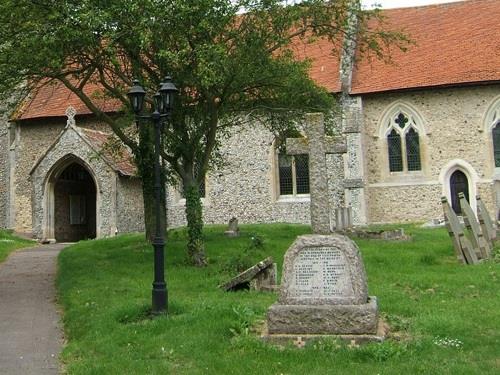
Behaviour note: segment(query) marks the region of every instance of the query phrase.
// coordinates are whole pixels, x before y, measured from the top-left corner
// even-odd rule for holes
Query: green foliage
[[[236,336],[241,335],[247,336],[250,332],[251,327],[254,322],[256,318],[256,314],[252,309],[247,306],[235,306],[231,309],[234,313],[236,319],[234,321],[232,325],[229,329],[232,335]]]
[[[359,2],[348,0],[333,1],[307,0],[291,5],[279,0],[79,0],[55,1],[3,0],[0,5],[0,95],[10,97],[13,90],[20,90],[26,95],[35,91],[42,84],[59,83],[74,92],[98,118],[109,124],[119,139],[133,151],[143,183],[144,196],[150,196],[152,141],[150,128],[143,123],[136,129],[130,117],[130,106],[126,93],[135,76],[146,87],[148,102],[152,105],[152,96],[167,73],[172,75],[180,90],[170,124],[162,128],[163,138],[162,157],[167,163],[167,176],[175,175],[187,187],[193,180],[199,185],[209,168],[220,163],[220,146],[234,125],[252,126],[252,121],[261,120],[277,135],[294,128],[305,112],[331,113],[333,97],[308,76],[310,61],[295,59],[296,46],[324,38],[332,41],[332,53],[338,54],[344,38],[356,38],[360,51],[373,52],[380,57],[386,57],[390,47],[396,45],[402,48],[409,42],[400,32],[387,30],[379,13],[362,11]],[[190,256],[201,255],[194,263],[203,264],[203,243],[198,228],[192,227],[187,251]],[[109,115],[100,109],[111,99],[120,104],[126,114],[122,118]],[[144,200],[147,235],[151,234],[154,222],[149,201]],[[353,31],[350,21],[357,21],[358,32]],[[376,21],[368,33],[367,26],[371,19]],[[187,222],[197,227],[197,218]],[[194,206],[192,215],[199,211]]]
[[[457,262],[447,232],[443,229],[426,229],[404,225],[405,232],[413,236],[413,241],[356,240],[361,250],[367,272],[370,295],[377,296],[381,315],[391,328],[390,337],[383,343],[358,346],[333,340],[319,340],[301,349],[290,346],[279,348],[261,342],[256,331],[264,319],[268,307],[276,301],[277,295],[273,293],[248,291],[224,292],[217,287],[231,276],[221,270],[221,264],[230,257],[251,247],[251,235],[263,238],[264,248],[249,250],[254,262],[262,260],[262,255],[271,256],[278,262],[278,270],[282,269],[283,254],[297,235],[309,233],[310,227],[295,225],[275,224],[271,225],[240,225],[241,237],[228,238],[223,235],[225,226],[209,226],[204,228],[207,254],[211,255],[209,265],[193,274],[191,266],[185,264],[184,245],[188,231],[184,228],[169,231],[166,253],[166,277],[169,293],[169,317],[150,319],[153,250],[140,235],[125,235],[103,240],[81,242],[64,250],[59,256],[58,286],[67,343],[62,355],[67,374],[163,374],[378,374],[497,374],[499,369],[498,358],[498,344],[500,337],[499,263],[487,262],[468,267]],[[423,257],[431,255],[438,261],[431,265],[422,262]]]
[[[254,265],[256,261],[256,259],[261,260],[266,257],[266,249],[263,236],[256,233],[243,234],[245,239],[248,238],[248,242],[244,246],[239,252],[228,255],[227,259],[221,262],[221,271],[231,276],[244,271]]]
[[[36,245],[35,241],[23,239],[13,235],[12,231],[8,230],[0,230],[0,263],[5,260],[10,253],[15,250],[21,248],[27,247],[31,247]]]
[[[407,350],[406,345],[395,342],[389,341],[385,341],[381,343],[372,343],[361,346],[356,350],[356,357],[364,361],[369,362],[375,361],[376,362],[385,362],[391,359],[402,357],[406,354]]]

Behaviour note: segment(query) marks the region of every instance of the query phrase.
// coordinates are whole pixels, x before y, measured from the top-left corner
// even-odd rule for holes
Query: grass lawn
[[[327,340],[303,349],[274,347],[262,343],[252,329],[264,319],[266,310],[278,297],[272,293],[244,291],[225,293],[216,286],[235,274],[235,268],[272,255],[281,269],[284,252],[297,235],[310,232],[309,226],[283,225],[241,225],[242,237],[225,239],[222,226],[206,227],[207,252],[211,263],[204,269],[197,269],[186,265],[184,252],[185,230],[169,231],[166,261],[170,316],[151,320],[147,312],[150,307],[153,258],[151,246],[144,242],[141,235],[125,235],[110,239],[81,242],[63,251],[59,257],[58,285],[68,343],[61,356],[68,374],[390,374],[500,374],[500,264],[490,261],[474,266],[463,266],[455,260],[450,239],[444,229],[422,229],[405,225],[405,231],[414,237],[409,242],[392,242],[377,240],[356,240],[361,249],[367,271],[370,294],[378,296],[381,313],[394,329],[393,337],[380,344],[370,344],[355,348]]]
[[[17,249],[21,248],[34,246],[36,243],[35,241],[23,239],[15,236],[10,231],[4,230],[0,230],[0,263],[4,261],[11,252]]]

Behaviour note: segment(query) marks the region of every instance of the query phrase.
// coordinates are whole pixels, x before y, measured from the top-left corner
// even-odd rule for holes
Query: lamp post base
[[[167,308],[167,299],[168,301],[167,293],[166,284],[160,285],[156,285],[153,282],[152,299],[152,315],[165,315],[168,313]]]

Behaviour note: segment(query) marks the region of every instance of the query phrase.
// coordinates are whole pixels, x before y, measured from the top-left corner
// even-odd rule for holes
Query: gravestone
[[[492,222],[491,217],[489,213],[481,199],[480,196],[476,196],[477,205],[478,219],[483,233],[491,248],[493,248],[494,242],[496,239],[496,229]]]
[[[238,219],[234,217],[229,220],[229,221],[227,230],[224,233],[225,236],[230,237],[238,237],[240,234],[238,224]]]
[[[457,258],[460,262],[468,264],[476,264],[478,261],[475,251],[470,241],[465,235],[465,228],[460,222],[455,212],[449,204],[446,197],[442,197],[441,200],[444,214],[445,226],[452,241]]]
[[[325,154],[331,152],[345,152],[345,143],[324,135],[323,114],[308,114],[306,128],[308,139],[287,139],[287,151],[291,153],[309,153],[310,171],[311,213],[312,235],[299,236],[285,254],[279,300],[268,309],[266,330],[262,336],[264,340],[280,343],[291,341],[301,347],[307,340],[329,336],[360,342],[374,340],[381,341],[384,336],[379,324],[377,298],[368,296],[365,270],[359,250],[354,242],[345,236],[332,233],[329,205]]]
[[[324,126],[323,114],[320,113],[306,114],[306,134],[307,138],[287,138],[286,143],[287,154],[292,155],[305,154],[309,155],[310,202],[311,224],[314,233],[331,233],[330,212],[329,196],[327,176],[326,154],[347,153],[347,147],[343,138],[326,136]]]
[[[473,247],[476,251],[477,259],[485,259],[489,258],[491,250],[489,245],[481,230],[479,223],[463,192],[458,193],[461,209],[464,215],[464,223],[470,234],[469,237]]]
[[[335,209],[336,224],[335,227],[336,231],[343,231],[351,229],[353,226],[352,221],[352,207],[348,206],[349,207],[340,207]]]
[[[377,298],[368,296],[366,276],[360,253],[355,243],[345,236],[337,234],[333,235],[309,235],[299,236],[288,250],[285,256],[282,281],[279,300],[269,308],[267,316],[267,333],[271,338],[282,335],[300,335],[303,339],[311,335],[333,335],[350,340],[355,340],[382,339],[377,335],[378,327],[378,317]]]
[[[270,256],[262,261],[256,264],[243,272],[239,274],[228,282],[221,285],[218,287],[226,291],[249,290],[249,289],[261,291],[272,291],[276,289],[277,279],[276,264]]]

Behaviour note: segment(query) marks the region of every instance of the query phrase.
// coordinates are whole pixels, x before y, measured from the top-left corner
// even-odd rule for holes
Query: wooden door
[[[458,196],[460,192],[463,192],[467,201],[469,202],[469,188],[467,176],[460,170],[456,170],[450,177],[450,192],[452,208],[457,214],[461,214],[460,202]]]

